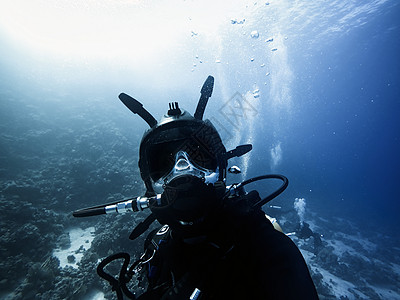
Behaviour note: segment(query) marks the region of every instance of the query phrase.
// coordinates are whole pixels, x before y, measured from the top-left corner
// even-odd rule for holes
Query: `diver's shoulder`
[[[252,206],[252,201],[247,201],[250,199],[243,198],[241,199],[235,199],[229,203],[225,205],[224,209],[222,213],[224,221],[222,222],[235,229],[240,234],[249,237],[260,235],[262,235],[271,230],[275,230],[273,226],[266,216],[264,211],[261,208]]]

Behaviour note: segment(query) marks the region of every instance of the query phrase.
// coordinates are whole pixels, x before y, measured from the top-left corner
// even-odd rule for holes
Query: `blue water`
[[[400,5],[394,0],[342,1],[320,1],[309,3],[286,1],[234,1],[229,5],[183,1],[166,4],[117,1],[110,3],[103,1],[82,6],[61,1],[45,7],[45,3],[13,2],[0,4],[0,124],[1,128],[0,161],[2,191],[9,184],[39,186],[42,194],[37,198],[20,198],[34,206],[61,212],[69,212],[80,207],[99,204],[110,198],[138,196],[144,191],[137,170],[137,153],[141,135],[148,126],[126,109],[117,98],[120,92],[128,93],[140,101],[159,119],[166,111],[168,101],[178,101],[182,107],[194,113],[201,86],[209,74],[215,76],[215,86],[205,114],[220,131],[229,150],[241,143],[252,143],[254,149],[250,154],[232,162],[240,166],[244,173],[228,178],[233,181],[267,173],[282,173],[290,179],[289,189],[273,203],[292,209],[295,197],[306,198],[308,217],[343,218],[353,223],[364,236],[373,231],[390,237],[398,247],[399,242],[400,108]],[[1,198],[5,201],[10,198],[4,193]],[[262,184],[259,191],[267,193]]]
[[[319,206],[371,224],[375,221],[384,222],[395,230],[399,228],[398,214],[400,210],[398,199],[399,157],[399,122],[398,115],[400,108],[398,79],[400,70],[398,53],[400,44],[397,38],[399,30],[396,20],[400,11],[394,7],[371,20],[363,26],[356,28],[343,37],[322,47],[320,52],[307,64],[300,62],[298,66],[299,70],[306,70],[295,89],[304,103],[300,104],[298,116],[303,116],[291,140],[291,148],[303,154],[293,154],[293,157],[303,164],[302,180],[310,181],[318,197],[327,199],[329,203],[319,203]],[[304,92],[303,85],[312,87],[310,93]]]

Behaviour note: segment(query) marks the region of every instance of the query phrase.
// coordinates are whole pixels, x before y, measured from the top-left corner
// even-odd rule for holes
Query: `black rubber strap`
[[[145,109],[141,103],[132,97],[124,93],[119,94],[119,99],[124,103],[126,107],[134,113],[139,115],[141,117],[148,123],[151,128],[156,127],[157,123],[156,119]]]
[[[213,89],[214,83],[214,77],[210,76],[208,76],[201,90],[201,96],[198,103],[194,116],[196,119],[201,120],[203,119],[203,115],[209,98],[211,97]]]

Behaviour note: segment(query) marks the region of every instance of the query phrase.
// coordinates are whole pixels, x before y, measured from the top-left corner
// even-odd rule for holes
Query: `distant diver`
[[[299,250],[289,237],[274,228],[270,220],[262,210],[262,206],[283,192],[289,183],[286,177],[274,174],[258,176],[226,187],[226,178],[229,158],[243,156],[252,149],[252,145],[241,145],[227,152],[218,132],[209,120],[203,120],[204,110],[213,90],[214,78],[209,75],[201,90],[201,96],[193,116],[178,106],[178,102],[170,103],[168,111],[159,122],[135,99],[123,93],[118,97],[132,112],[142,117],[150,126],[141,140],[139,152],[139,170],[146,189],[145,195],[127,200],[75,211],[73,216],[80,217],[110,213],[150,209],[151,214],[133,230],[130,238],[134,239],[146,231],[155,219],[163,226],[148,234],[144,247],[144,254],[129,267],[130,256],[126,253],[117,253],[103,260],[97,268],[98,274],[109,282],[120,300],[124,295],[131,299],[189,299],[193,300],[222,299],[319,299],[306,264]],[[247,193],[245,186],[253,182],[270,178],[282,180],[282,185],[275,191],[263,199],[255,189]],[[148,283],[145,293],[138,295],[128,289],[127,284],[133,277],[138,278],[144,273]],[[105,267],[111,262],[118,259],[124,259],[120,274],[117,278],[106,272]],[[240,168],[230,167],[230,173],[240,173]]]
[[[314,251],[317,251],[323,246],[321,238],[321,235],[312,231],[309,224],[305,222],[301,222],[298,226],[296,231],[295,233],[298,238],[303,239],[307,239],[311,237],[313,237],[314,243]]]

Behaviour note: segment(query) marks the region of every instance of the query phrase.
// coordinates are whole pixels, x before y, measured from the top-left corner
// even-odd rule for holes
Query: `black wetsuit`
[[[183,299],[188,300],[196,288],[201,291],[199,300],[212,299],[318,299],[314,285],[305,262],[300,252],[294,243],[283,233],[276,231],[261,209],[249,209],[244,200],[234,205],[226,205],[218,215],[218,221],[208,230],[206,237],[183,241],[182,239],[174,236],[174,230],[170,229],[159,243],[159,248],[154,258],[148,266],[149,288],[139,299]]]

